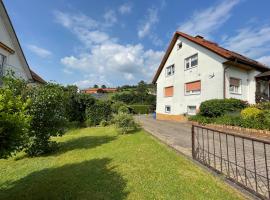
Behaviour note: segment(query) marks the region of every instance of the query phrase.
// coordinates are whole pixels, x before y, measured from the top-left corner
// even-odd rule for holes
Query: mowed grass
[[[139,131],[133,134],[125,135],[118,135],[114,128],[110,127],[104,128],[89,128],[74,130],[69,132],[61,138],[55,138],[61,144],[58,153],[46,156],[33,158],[28,158],[23,154],[17,155],[17,157],[6,160],[0,160],[0,199],[28,199],[111,199],[115,200],[128,199],[140,200],[145,199],[169,199],[167,200],[179,199],[244,199],[238,192],[211,175],[206,171],[201,169],[185,158],[179,155],[169,148],[159,142],[151,136],[143,131]]]

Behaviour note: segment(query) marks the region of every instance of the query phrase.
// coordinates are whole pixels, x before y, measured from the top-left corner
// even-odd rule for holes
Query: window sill
[[[242,93],[229,92],[231,93],[229,94],[238,95],[242,95]]]
[[[185,67],[184,71],[187,71],[198,67],[198,64],[197,66],[191,67],[187,69]]]
[[[192,93],[194,94],[189,94],[185,93],[185,97],[186,96],[199,95],[202,93],[194,93],[196,94]]]

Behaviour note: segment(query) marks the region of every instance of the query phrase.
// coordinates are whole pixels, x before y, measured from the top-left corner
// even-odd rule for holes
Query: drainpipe
[[[223,76],[224,74],[223,81],[223,90],[224,94],[223,92],[223,98],[226,99],[226,71],[229,67],[230,66],[226,66],[225,68],[224,66],[224,71]]]

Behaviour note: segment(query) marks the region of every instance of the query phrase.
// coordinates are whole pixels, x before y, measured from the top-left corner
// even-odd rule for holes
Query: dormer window
[[[179,42],[177,45],[177,50],[181,49],[182,47],[182,42]]]
[[[194,54],[196,55],[193,55],[185,59],[185,70],[191,69],[192,68],[197,67],[198,63],[198,54]]]
[[[174,64],[169,66],[166,68],[166,76],[169,76],[174,75],[175,71],[175,67]]]

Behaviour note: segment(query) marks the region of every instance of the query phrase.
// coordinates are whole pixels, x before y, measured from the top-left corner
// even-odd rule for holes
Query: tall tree
[[[94,88],[98,88],[100,87],[96,84],[95,83]]]
[[[101,87],[103,89],[107,88],[105,87],[107,86],[103,84]]]

